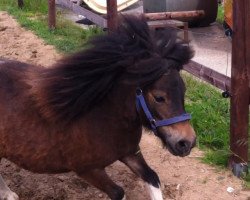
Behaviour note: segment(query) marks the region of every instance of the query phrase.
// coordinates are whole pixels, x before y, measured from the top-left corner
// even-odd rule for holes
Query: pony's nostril
[[[191,143],[189,141],[185,140],[180,140],[178,143],[177,141],[176,148],[179,152],[184,153],[190,150]]]

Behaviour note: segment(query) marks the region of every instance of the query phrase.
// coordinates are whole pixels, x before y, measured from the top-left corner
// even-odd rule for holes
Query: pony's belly
[[[40,154],[34,155],[30,155],[26,153],[22,152],[22,154],[9,154],[3,157],[14,163],[20,167],[26,170],[36,173],[62,173],[71,171],[67,168],[66,162],[65,164],[61,158],[60,160],[60,156],[56,156],[52,155],[43,156]]]
[[[70,169],[73,171],[78,172],[83,172],[97,168],[101,169],[106,167],[112,164],[122,158],[128,155],[130,155],[138,151],[138,144],[131,144],[130,142],[130,145],[125,144],[116,146],[106,145],[108,146],[104,146],[101,148],[97,146],[99,145],[93,146],[93,148],[89,151],[84,151],[84,150],[81,152],[85,152],[85,156],[84,154],[73,157],[70,157],[70,159],[68,163],[71,163]]]

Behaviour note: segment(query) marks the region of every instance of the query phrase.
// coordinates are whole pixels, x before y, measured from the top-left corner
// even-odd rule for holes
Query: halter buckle
[[[136,91],[136,95],[138,95],[138,96],[142,94],[142,90],[139,88],[137,88]]]
[[[150,122],[150,124],[156,127],[156,120],[155,119],[151,119]]]

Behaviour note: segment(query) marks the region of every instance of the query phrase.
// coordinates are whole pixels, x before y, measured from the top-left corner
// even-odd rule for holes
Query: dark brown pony
[[[132,171],[148,183],[151,194],[151,199],[162,200],[159,177],[146,163],[140,151],[139,144],[142,133],[142,126],[151,128],[142,108],[136,109],[136,89],[139,88],[152,115],[156,120],[168,119],[185,113],[184,104],[185,86],[179,73],[183,64],[187,63],[193,54],[189,47],[178,41],[176,37],[168,31],[159,33],[150,33],[146,21],[133,17],[122,17],[118,30],[108,35],[98,36],[90,41],[89,48],[59,61],[58,63],[50,68],[39,67],[14,61],[0,61],[0,158],[6,158],[25,169],[38,173],[59,173],[73,171],[88,182],[108,194],[111,199],[120,200],[124,198],[124,191],[109,178],[105,171],[105,167],[119,160],[129,167]],[[187,156],[195,143],[195,133],[188,120],[183,120],[167,126],[157,127],[155,131],[157,135],[174,155]],[[0,177],[0,198],[9,200],[18,198],[16,194],[9,189]]]

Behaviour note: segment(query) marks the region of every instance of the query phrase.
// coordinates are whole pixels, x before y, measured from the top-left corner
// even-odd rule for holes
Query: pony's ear
[[[169,59],[171,59],[176,62],[176,66],[172,66],[174,67],[178,70],[181,70],[184,64],[187,64],[194,55],[194,52],[192,48],[186,44],[182,42],[178,42],[180,43],[176,43],[176,44],[170,53],[166,58]]]
[[[177,37],[176,33],[177,32],[170,29],[165,29],[167,30],[160,31],[155,34],[156,46],[156,48],[158,53],[161,57],[166,59],[172,65],[168,66],[179,70],[181,70],[183,65],[189,62],[190,59],[194,56],[194,52],[192,48],[187,44],[183,42],[183,40]]]

